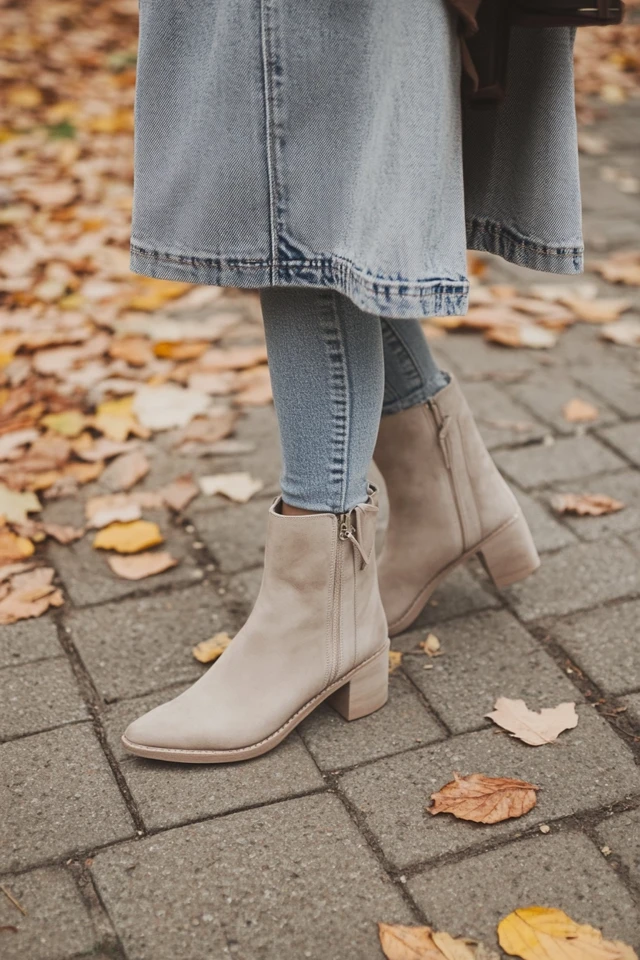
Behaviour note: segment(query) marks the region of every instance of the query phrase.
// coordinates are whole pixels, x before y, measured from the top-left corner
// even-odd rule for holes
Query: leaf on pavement
[[[64,602],[61,592],[54,587],[52,581],[55,571],[51,568],[38,567],[27,572],[17,574],[11,578],[9,586],[10,592],[0,602],[0,624],[9,624],[22,620],[41,616],[51,606],[60,606]]]
[[[106,437],[100,437],[94,441],[91,437],[91,443],[73,444],[73,450],[80,459],[90,462],[95,462],[101,460],[107,460],[125,453],[129,453],[138,447],[138,441],[126,441],[118,442],[111,440]]]
[[[492,778],[479,773],[464,776],[454,773],[454,780],[447,784],[431,796],[434,805],[427,808],[430,814],[450,813],[457,818],[478,823],[491,824],[522,816],[530,811],[536,804],[536,792],[539,788],[527,782],[509,778]]]
[[[23,430],[13,431],[0,436],[0,461],[14,459],[17,453],[22,447],[35,441],[39,436],[38,431],[32,428],[28,428]]]
[[[393,674],[400,667],[402,663],[403,655],[402,651],[398,651],[390,650],[388,655],[389,663],[389,674]]]
[[[554,742],[563,731],[577,727],[578,719],[574,702],[563,703],[554,708],[546,708],[538,712],[530,710],[522,699],[515,700],[501,697],[496,702],[493,712],[485,714],[498,725],[510,732],[515,737],[532,746],[542,745]]]
[[[41,424],[50,429],[68,438],[74,438],[79,436],[85,427],[86,423],[86,417],[80,410],[69,410],[61,413],[49,414],[42,418]]]
[[[196,660],[202,663],[208,663],[218,659],[231,642],[232,638],[225,632],[221,632],[216,634],[211,638],[198,644],[193,648],[192,653]]]
[[[209,346],[208,342],[204,341],[160,341],[155,343],[153,347],[153,352],[156,357],[180,361],[186,361],[200,358],[206,351]]]
[[[220,494],[235,502],[246,503],[258,492],[264,487],[263,481],[252,478],[250,473],[237,473],[221,474],[199,477],[200,489],[204,495],[209,496]]]
[[[135,450],[121,455],[109,465],[104,474],[103,479],[104,485],[115,492],[126,491],[130,489],[149,472],[150,466],[148,459],[141,450]]]
[[[99,529],[115,522],[129,522],[141,518],[141,504],[135,497],[124,494],[115,494],[90,498],[85,505],[85,513],[90,527]]]
[[[124,442],[130,434],[146,439],[149,435],[149,431],[142,426],[134,415],[133,410],[134,396],[130,395],[117,400],[105,401],[98,406],[94,420],[94,425],[96,429],[109,439],[116,442]]]
[[[103,528],[94,538],[93,547],[97,549],[115,550],[119,553],[127,554],[138,553],[149,548],[162,543],[164,539],[157,524],[153,522],[142,520],[137,520],[127,523],[115,522]]]
[[[430,657],[441,655],[441,643],[438,637],[434,633],[429,633],[427,637],[417,645]]]
[[[607,260],[593,263],[590,268],[602,275],[607,282],[636,286],[640,286],[640,251],[619,251],[610,256]]]
[[[513,911],[498,924],[498,937],[501,948],[508,954],[526,960],[638,960],[637,954],[631,947],[619,941],[604,940],[602,933],[593,927],[576,923],[560,909],[537,906],[531,906]]]
[[[154,431],[168,430],[177,427],[184,427],[195,417],[203,413],[211,403],[210,397],[203,392],[180,387],[173,384],[165,384],[161,386],[143,386],[136,394],[133,401],[133,411],[143,426]]]
[[[567,296],[561,301],[581,320],[589,323],[598,324],[610,323],[619,319],[621,315],[633,305],[629,299],[614,298],[586,299],[575,296]]]
[[[7,521],[20,523],[26,521],[28,513],[41,511],[41,505],[35,493],[31,492],[18,492],[7,487],[0,482],[0,516],[4,516]]]
[[[232,432],[238,417],[238,411],[214,408],[208,411],[207,417],[196,417],[181,433],[176,444],[194,443],[213,444],[229,436]]]
[[[602,330],[600,336],[604,339],[609,340],[621,346],[640,346],[640,320],[633,318],[627,318],[610,324]]]
[[[475,941],[455,938],[447,933],[436,931],[427,926],[409,926],[378,923],[378,930],[381,947],[387,960],[498,960],[497,955]]]
[[[534,324],[515,324],[494,325],[483,334],[488,341],[498,343],[504,346],[518,348],[549,349],[557,344],[558,336],[553,331]]]
[[[26,537],[20,536],[9,530],[5,529],[0,529],[0,565],[11,564],[21,561],[34,554],[35,549],[34,544]]]
[[[135,555],[127,556],[108,556],[108,563],[113,572],[118,576],[124,579],[136,581],[159,574],[175,566],[179,561],[167,552],[146,552]]]
[[[599,415],[598,409],[590,403],[579,398],[571,398],[563,407],[563,417],[567,422],[574,423],[592,422],[598,419]]]
[[[601,516],[617,512],[625,508],[624,503],[605,494],[578,494],[567,493],[554,495],[550,500],[553,510],[559,514],[574,514],[580,516]]]
[[[193,480],[191,474],[186,474],[179,477],[161,489],[159,492],[163,500],[169,507],[177,512],[181,511],[197,496],[200,491],[199,487]]]
[[[75,541],[81,538],[85,532],[84,528],[76,528],[70,525],[61,525],[53,523],[43,523],[41,526],[44,533],[48,536],[54,539],[59,543],[65,545]]]

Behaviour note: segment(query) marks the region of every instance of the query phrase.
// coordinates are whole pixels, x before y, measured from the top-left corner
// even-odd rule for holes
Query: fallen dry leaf
[[[199,417],[194,419],[181,433],[176,443],[182,445],[188,442],[206,444],[213,444],[229,436],[232,432],[238,417],[238,411],[214,408],[209,410],[206,418]]]
[[[640,320],[633,318],[627,318],[610,324],[602,330],[600,336],[604,339],[608,340],[622,346],[640,346]]]
[[[598,324],[610,323],[619,319],[620,315],[631,307],[631,300],[617,298],[585,299],[575,296],[567,296],[561,301],[581,320],[589,323]]]
[[[559,514],[574,514],[580,516],[601,516],[620,511],[626,507],[624,503],[605,494],[577,494],[568,493],[554,495],[551,499],[551,507]]]
[[[164,502],[172,509],[178,512],[182,511],[199,493],[199,487],[193,480],[191,474],[187,474],[177,478],[159,491]]]
[[[577,727],[578,719],[574,702],[563,703],[554,708],[545,708],[539,712],[531,711],[522,700],[517,700],[501,697],[496,702],[494,711],[485,715],[498,725],[507,730],[515,737],[532,746],[542,745],[554,742],[563,731]]]
[[[65,545],[75,541],[81,538],[85,532],[84,528],[78,528],[68,525],[61,525],[53,523],[42,523],[41,528],[46,535],[53,538],[59,543]]]
[[[153,349],[155,356],[178,361],[185,361],[200,358],[206,351],[209,345],[206,341],[159,341],[154,344]]]
[[[74,438],[79,436],[85,427],[86,423],[86,417],[80,410],[69,410],[64,412],[56,414],[49,414],[43,417],[41,421],[42,425],[68,438]]]
[[[208,663],[218,659],[231,642],[231,639],[227,633],[223,632],[216,634],[208,640],[200,642],[193,648],[192,653],[196,660],[202,663]]]
[[[159,574],[175,566],[179,561],[166,552],[146,552],[135,555],[129,556],[108,556],[108,563],[113,572],[121,578],[136,581]]]
[[[455,938],[447,933],[436,931],[426,926],[408,926],[377,923],[381,947],[387,960],[498,960],[497,955],[475,941]]]
[[[548,349],[554,346],[558,340],[557,335],[550,330],[538,325],[525,323],[519,324],[513,323],[490,327],[484,334],[486,340],[506,346],[516,348]]]
[[[90,527],[99,529],[115,522],[128,522],[139,519],[141,515],[141,503],[132,496],[124,494],[114,494],[110,495],[100,496],[89,499],[85,505],[85,513]]]
[[[115,492],[126,491],[130,489],[149,472],[150,466],[148,459],[141,450],[135,450],[118,456],[105,471],[103,478],[104,485]]]
[[[401,666],[403,657],[403,653],[399,651],[390,650],[388,655],[389,659],[389,674],[394,673]]]
[[[610,283],[621,283],[627,285],[640,286],[640,251],[621,251],[613,254],[606,261],[599,261],[591,265],[591,269],[601,274]]]
[[[0,461],[14,458],[14,456],[22,447],[35,441],[39,436],[38,431],[32,428],[10,432],[0,436]]]
[[[35,493],[31,492],[18,492],[7,487],[0,482],[0,516],[3,516],[7,521],[20,523],[26,521],[28,513],[41,511],[41,505]]]
[[[153,522],[142,520],[136,520],[128,523],[114,522],[103,528],[94,538],[93,547],[97,549],[115,550],[119,553],[128,554],[138,553],[149,548],[162,543],[164,539],[157,524]]]
[[[568,422],[573,423],[593,422],[597,420],[599,416],[599,411],[595,406],[579,398],[573,398],[564,405],[562,410],[564,419]]]
[[[26,572],[17,574],[10,579],[10,593],[0,601],[0,624],[9,624],[22,620],[41,616],[51,606],[60,606],[63,602],[62,593],[51,584],[55,571],[51,568],[38,567]]]
[[[96,462],[102,460],[107,460],[125,453],[129,453],[138,447],[138,441],[125,441],[119,442],[111,440],[106,437],[101,437],[95,440],[90,437],[90,443],[84,442],[82,444],[74,443],[73,450],[80,459],[91,462]]]
[[[519,957],[523,960],[639,960],[633,949],[621,942],[604,940],[600,931],[590,926],[576,923],[562,910],[538,906],[531,906],[515,910],[499,922],[497,930],[500,946],[509,955]]]
[[[172,384],[167,384],[160,386],[143,386],[135,395],[132,408],[140,423],[145,427],[154,431],[159,431],[186,426],[192,419],[205,411],[211,402],[210,397],[203,392],[180,387]]]
[[[204,495],[209,496],[220,494],[235,502],[246,503],[258,492],[264,487],[263,481],[252,478],[249,473],[230,473],[205,476],[199,478],[200,489]]]
[[[116,400],[105,401],[98,406],[93,422],[96,430],[102,433],[109,439],[116,442],[124,442],[130,434],[143,438],[147,438],[150,432],[140,424],[133,412],[134,395]]]
[[[440,641],[436,635],[430,632],[427,637],[417,645],[429,656],[432,657],[441,654],[441,645]]]
[[[536,792],[539,788],[524,781],[508,778],[492,778],[479,773],[464,776],[454,773],[454,780],[443,787],[431,797],[435,804],[427,808],[431,814],[449,813],[457,818],[478,823],[491,824],[522,816],[530,811],[536,804]]]
[[[0,565],[11,564],[18,562],[32,555],[35,550],[34,544],[26,537],[20,536],[9,530],[0,529]]]

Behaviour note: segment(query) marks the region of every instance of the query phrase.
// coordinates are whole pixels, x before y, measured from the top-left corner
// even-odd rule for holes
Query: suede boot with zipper
[[[382,418],[374,459],[386,483],[390,507],[389,525],[378,565],[381,594],[392,637],[405,630],[415,621],[439,583],[459,564],[474,554],[479,554],[498,588],[528,577],[539,565],[539,558],[528,527],[518,503],[490,457],[457,381],[453,379],[427,403]]]
[[[378,509],[373,488],[368,502],[343,515],[282,516],[280,499],[269,510],[264,572],[259,596],[246,624],[206,674],[184,693],[133,722],[122,737],[125,748],[136,755],[178,762],[218,763],[253,758],[274,749],[321,701],[328,700],[347,721],[363,717],[382,707],[387,699],[389,646],[386,620],[379,593],[374,545]]]

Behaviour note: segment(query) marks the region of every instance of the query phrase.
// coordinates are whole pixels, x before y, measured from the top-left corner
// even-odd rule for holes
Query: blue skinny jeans
[[[447,384],[450,378],[437,367],[418,321],[388,319],[363,312],[349,298],[335,291],[288,288],[265,288],[261,296],[269,363],[283,456],[282,493],[286,504],[307,510],[344,514],[367,499],[367,480],[381,417],[424,403]]]

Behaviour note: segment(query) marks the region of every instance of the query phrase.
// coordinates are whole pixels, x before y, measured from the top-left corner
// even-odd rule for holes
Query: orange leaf
[[[464,776],[454,773],[454,780],[447,784],[431,797],[434,802],[434,806],[426,808],[431,814],[450,813],[458,819],[468,820],[478,823],[491,824],[501,822],[507,819],[521,817],[532,809],[536,803],[536,792],[539,788],[527,782],[509,778],[493,778],[478,774]]]

